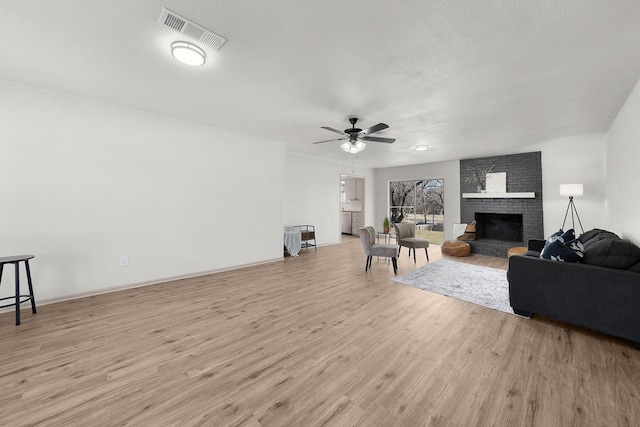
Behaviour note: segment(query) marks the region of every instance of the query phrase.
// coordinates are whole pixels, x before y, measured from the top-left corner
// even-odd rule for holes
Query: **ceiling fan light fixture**
[[[174,58],[187,65],[194,66],[203,66],[206,60],[206,54],[202,49],[192,43],[181,41],[177,41],[171,44],[171,53]]]
[[[353,127],[341,131],[331,127],[323,126],[321,128],[341,135],[341,138],[327,140],[314,142],[313,144],[317,144],[348,139],[340,146],[343,151],[354,154],[364,150],[366,148],[366,144],[363,140],[372,142],[391,143],[395,142],[395,139],[391,138],[375,137],[369,136],[372,134],[388,128],[389,126],[383,123],[380,123],[364,130],[354,127],[358,119],[353,117],[349,119],[349,121]]]
[[[342,144],[341,147],[343,151],[353,154],[355,154],[363,150],[366,146],[365,142],[359,141],[350,141]]]

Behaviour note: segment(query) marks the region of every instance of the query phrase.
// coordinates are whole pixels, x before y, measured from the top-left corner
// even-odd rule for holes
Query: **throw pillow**
[[[561,228],[559,231],[554,233],[546,239],[544,246],[539,255],[540,258],[545,258],[545,254],[552,243],[561,237],[564,232]]]
[[[547,238],[548,239],[544,242],[544,246],[540,252],[540,258],[544,258],[544,252],[545,254],[547,248],[554,242],[559,239],[561,239],[564,243],[564,239],[563,235],[566,233],[560,229]],[[573,234],[573,229],[567,231],[567,233],[572,232]],[[572,237],[572,238],[567,240],[572,240],[576,237]]]
[[[549,245],[542,258],[563,262],[578,262],[582,261],[584,254],[583,246],[582,242],[578,239],[571,240],[567,242],[562,242],[559,238]]]
[[[571,229],[565,232],[561,230],[553,234],[548,238],[544,248],[540,254],[540,258],[564,262],[580,262],[584,256],[584,249],[583,244],[580,240],[575,238],[574,230]]]

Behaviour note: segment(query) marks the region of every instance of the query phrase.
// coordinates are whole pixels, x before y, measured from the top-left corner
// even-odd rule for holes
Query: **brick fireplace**
[[[476,240],[469,242],[473,253],[506,258],[508,249],[517,246],[526,246],[526,242],[531,238],[544,238],[542,195],[542,183],[541,152],[528,153],[464,160],[460,160],[461,210],[461,222],[466,223],[477,222]],[[478,192],[477,184],[473,182],[474,170],[476,175],[485,170],[507,173],[506,186],[508,195],[481,194],[482,198],[475,198]],[[514,193],[534,193],[534,198],[527,194],[522,197],[512,197]],[[477,193],[467,197],[461,197],[465,193]]]

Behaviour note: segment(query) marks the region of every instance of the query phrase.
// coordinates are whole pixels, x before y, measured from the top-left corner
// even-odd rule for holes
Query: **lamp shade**
[[[583,194],[583,184],[562,184],[561,183],[559,192],[561,196],[582,196]]]

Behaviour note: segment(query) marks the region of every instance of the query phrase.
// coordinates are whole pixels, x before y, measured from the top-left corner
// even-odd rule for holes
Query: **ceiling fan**
[[[394,143],[396,139],[368,136],[369,135],[388,128],[389,126],[383,123],[380,123],[364,130],[355,127],[355,125],[358,120],[357,118],[350,118],[349,121],[353,127],[342,131],[329,127],[323,126],[322,128],[339,134],[344,137],[333,139],[315,142],[313,144],[344,140],[349,140],[341,145],[341,147],[344,151],[355,154],[363,150],[367,145],[362,141],[369,141],[387,143]]]

